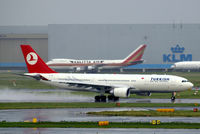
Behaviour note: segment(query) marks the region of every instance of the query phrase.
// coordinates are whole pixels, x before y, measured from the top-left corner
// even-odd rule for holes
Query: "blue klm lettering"
[[[192,54],[180,54],[179,57],[175,57],[177,56],[174,54],[163,54],[163,62],[172,62],[187,61],[192,61]]]

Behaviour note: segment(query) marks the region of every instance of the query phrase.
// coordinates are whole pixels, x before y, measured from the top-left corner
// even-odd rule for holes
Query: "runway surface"
[[[20,109],[4,110],[0,110],[0,121],[6,120],[8,122],[17,122],[21,121],[28,120],[32,121],[33,118],[36,118],[41,121],[53,121],[57,122],[62,121],[98,121],[107,120],[113,122],[149,122],[156,119],[157,120],[161,120],[161,122],[187,122],[200,123],[200,117],[140,117],[120,116],[97,116],[85,114],[88,112],[93,111],[112,111],[133,110],[138,110],[136,111],[143,110],[152,110],[156,108],[68,108],[66,109]],[[176,108],[174,109],[185,110],[192,110],[192,108],[187,107],[189,108]]]
[[[117,134],[139,134],[199,134],[199,129],[132,129],[112,128],[107,129],[91,128],[54,128],[0,128],[0,134],[7,134],[5,133],[14,134],[52,134],[56,134],[54,133],[60,134],[64,134],[68,133],[73,134]]]
[[[65,109],[20,109],[4,110],[0,110],[0,121],[6,120],[8,122],[29,120],[31,121],[34,117],[41,121],[96,121],[107,120],[113,122],[149,122],[152,120],[161,120],[161,122],[187,122],[200,123],[200,117],[130,117],[124,116],[126,117],[118,116],[99,116],[87,115],[86,112],[93,111],[105,111],[134,110],[154,110],[157,108],[69,108]],[[0,89],[0,102],[93,102],[94,100],[93,96],[75,95],[66,90],[62,90],[44,89],[46,90],[38,89],[17,89],[13,90],[9,89]],[[89,134],[98,133],[98,134],[105,133],[112,134],[116,133],[147,134],[175,134],[173,133],[180,134],[195,134],[199,133],[199,129],[119,129],[121,128],[113,129],[100,129],[94,128],[90,129],[80,128],[0,128],[0,134],[8,133],[23,134],[33,134],[31,133],[37,134],[41,133],[46,134],[61,133],[59,134],[70,133],[75,134],[80,133],[84,134],[85,133]],[[124,102],[128,103],[135,102],[141,103],[143,102],[152,103],[170,103],[170,99],[139,99],[130,98],[126,99],[120,99],[120,102]],[[177,99],[175,103],[200,103],[200,99]],[[192,107],[186,107],[184,108],[174,108],[177,110],[192,110]]]
[[[80,95],[76,95],[67,90],[61,89],[18,89],[1,89],[0,92],[0,102],[94,102],[94,96],[88,96]],[[171,100],[169,99],[142,99],[129,98],[125,99],[120,99],[119,102],[132,103],[171,103]],[[200,103],[200,99],[176,99],[175,103]]]

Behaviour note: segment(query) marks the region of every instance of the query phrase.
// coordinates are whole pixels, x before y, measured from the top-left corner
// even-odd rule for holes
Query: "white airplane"
[[[200,61],[183,61],[181,62],[177,62],[173,64],[175,65],[172,65],[172,68],[175,69],[200,69]]]
[[[171,92],[172,94],[171,100],[174,101],[175,97],[174,93],[178,91],[183,91],[192,88],[193,84],[186,79],[182,77],[169,75],[144,75],[132,74],[134,75],[128,74],[82,74],[74,73],[76,74],[70,73],[58,73],[48,67],[45,63],[33,49],[30,45],[21,45],[21,47],[27,67],[29,73],[25,73],[24,75],[32,77],[42,82],[63,88],[75,91],[87,91],[98,92],[102,95],[95,96],[95,102],[106,102],[106,96],[104,96],[104,92],[105,93],[111,94],[107,97],[109,101],[115,101],[119,100],[119,97],[129,97],[130,93],[135,93],[141,95],[149,95],[153,92]]]
[[[53,59],[49,61],[46,63],[50,68],[55,69],[72,69],[76,71],[89,70],[106,69],[120,68],[126,66],[138,64],[143,62],[142,56],[143,56],[146,45],[144,44],[145,45],[141,45],[128,56],[125,59],[121,60],[84,60],[66,59]]]

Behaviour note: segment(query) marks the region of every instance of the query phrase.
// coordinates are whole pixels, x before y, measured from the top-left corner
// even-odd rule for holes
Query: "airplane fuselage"
[[[66,59],[54,59],[52,60],[47,62],[47,65],[52,68],[57,69],[61,69],[59,68],[66,69],[73,69],[75,67],[79,67],[92,66],[96,66],[100,68],[112,68],[124,66],[133,65],[131,64],[123,63],[123,60],[82,60]],[[137,63],[132,63],[135,64]]]
[[[36,79],[46,83],[71,90],[78,91],[76,90],[89,91],[98,92],[102,95],[95,96],[95,102],[106,102],[106,100],[111,101],[118,101],[120,97],[128,97],[132,93],[141,94],[139,95],[145,94],[149,95],[153,92],[172,92],[171,100],[174,102],[175,98],[174,92],[179,91],[183,91],[193,87],[193,84],[186,79],[178,76],[166,75],[151,75],[129,74],[87,74],[65,73],[59,73],[51,69],[32,48],[30,45],[21,45],[21,47],[28,70],[29,73],[25,73],[25,75],[30,76]],[[134,55],[128,56],[123,63],[132,63],[132,61],[136,62],[136,61],[140,60],[144,50],[146,46],[144,45],[140,47],[142,49],[137,49],[136,53],[133,51]],[[108,93],[109,95],[105,97],[104,93]],[[135,54],[136,56],[137,59],[135,59]]]
[[[90,70],[101,69],[105,69],[120,68],[126,66],[138,64],[142,63],[143,61],[142,57],[146,46],[144,43],[143,45],[141,45],[125,58],[120,60],[85,60],[67,59],[53,59],[49,61],[46,63],[50,68],[57,69],[76,69],[77,71],[82,70]]]
[[[175,64],[171,67],[174,69],[200,69],[200,61],[186,61],[182,62],[178,62],[174,63]]]
[[[191,83],[186,79],[178,76],[168,75],[140,75],[118,74],[73,74],[59,73],[57,74],[39,74],[41,75],[47,79],[48,79],[48,81],[44,80],[45,81],[41,80],[41,81],[63,88],[76,90],[91,90],[87,87],[88,88],[74,86],[74,87],[65,83],[65,81],[69,82],[71,81],[72,82],[76,81],[77,82],[105,84],[108,85],[113,85],[126,87],[130,87],[132,92],[168,92],[183,91],[188,89],[192,87],[194,85]]]

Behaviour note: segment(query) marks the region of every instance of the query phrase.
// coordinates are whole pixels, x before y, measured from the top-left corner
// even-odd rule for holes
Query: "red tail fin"
[[[56,72],[47,66],[46,64],[40,57],[32,48],[30,45],[21,45],[22,52],[24,57],[24,59],[26,63],[29,73],[58,73]]]
[[[142,59],[141,59],[144,53],[144,51],[146,47],[145,43],[144,45],[141,45],[129,55],[129,56],[125,58],[123,63],[130,64],[136,62],[142,61]]]

